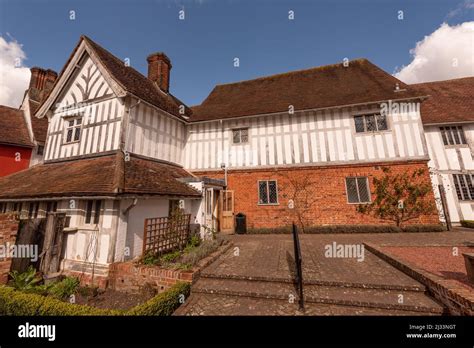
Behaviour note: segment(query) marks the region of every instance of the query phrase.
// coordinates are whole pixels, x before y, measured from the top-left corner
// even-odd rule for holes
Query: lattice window
[[[474,196],[473,175],[471,174],[453,174],[453,176],[456,192],[459,200],[474,200]]]
[[[355,127],[357,133],[368,132],[383,131],[388,129],[387,119],[385,115],[375,114],[369,114],[367,115],[360,115],[354,117]]]
[[[456,145],[467,144],[463,130],[462,126],[448,126],[444,127],[440,127],[440,129],[444,145]]]
[[[240,129],[233,129],[232,131],[233,139],[233,143],[236,144],[247,143],[248,141],[248,128],[242,128]]]
[[[346,189],[349,203],[367,203],[371,201],[371,198],[368,181],[368,177],[347,177],[346,180]]]
[[[81,129],[82,123],[82,117],[77,117],[79,118],[76,118],[65,120],[66,124],[66,126],[65,143],[69,143],[76,142],[80,140]]]
[[[278,195],[277,182],[275,181],[260,181],[258,182],[259,186],[259,204],[278,204]]]

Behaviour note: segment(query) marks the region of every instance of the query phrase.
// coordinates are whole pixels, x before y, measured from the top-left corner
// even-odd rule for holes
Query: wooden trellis
[[[186,244],[188,240],[190,232],[190,214],[180,214],[170,217],[165,217],[149,218],[145,219],[144,230],[143,254],[150,252],[156,255],[161,255],[165,253],[183,248]]]

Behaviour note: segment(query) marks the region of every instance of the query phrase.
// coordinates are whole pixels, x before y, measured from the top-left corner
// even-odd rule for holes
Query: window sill
[[[76,233],[78,230],[78,228],[76,227],[65,227],[63,230],[64,233]]]
[[[278,206],[281,204],[277,203],[266,203],[268,204],[261,203],[256,204],[259,206]]]
[[[469,148],[471,147],[467,144],[457,144],[453,145],[444,145],[445,149],[449,149],[464,148]]]
[[[360,136],[375,135],[379,135],[392,133],[392,130],[390,129],[386,130],[380,131],[373,131],[359,132],[355,132],[355,136]]]

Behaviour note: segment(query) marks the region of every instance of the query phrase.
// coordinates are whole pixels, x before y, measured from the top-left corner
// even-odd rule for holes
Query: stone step
[[[359,316],[428,316],[439,315],[438,313],[414,311],[392,309],[372,308],[321,303],[306,302],[304,311],[299,310],[297,301],[290,303],[284,300],[238,296],[201,293],[192,293],[185,303],[175,311],[173,315],[178,316],[184,315],[193,316],[302,316]]]
[[[409,291],[389,289],[379,289],[356,287],[345,287],[309,284],[304,286],[304,295],[306,303],[315,303],[362,307],[371,308],[441,314],[443,313],[443,307],[422,292],[418,291]],[[197,293],[215,294],[233,296],[280,300],[288,302],[293,301],[298,302],[298,292],[294,284],[286,282],[271,282],[254,280],[250,281],[238,279],[201,278],[193,285],[192,292]],[[398,302],[401,298],[403,302]]]
[[[314,285],[336,287],[371,289],[393,290],[406,291],[420,292],[424,293],[426,291],[426,287],[420,283],[416,285],[407,285],[385,284],[363,283],[332,281],[305,279],[304,282],[305,285]],[[293,284],[294,280],[288,276],[289,278],[245,276],[239,275],[219,274],[203,270],[201,273],[200,277],[204,279],[238,280],[245,281],[257,281],[269,283],[282,283]]]

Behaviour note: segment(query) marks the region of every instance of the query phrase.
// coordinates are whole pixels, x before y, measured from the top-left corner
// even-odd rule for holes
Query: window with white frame
[[[102,201],[100,200],[89,200],[87,201],[86,202],[85,223],[86,224],[98,224],[99,222],[102,203]]]
[[[346,185],[347,197],[348,203],[367,203],[371,201],[370,191],[369,188],[368,177],[346,177]]]
[[[79,141],[80,139],[82,123],[82,119],[81,117],[78,117],[74,118],[70,118],[65,120],[66,127],[65,138],[65,143],[71,143]]]
[[[474,196],[473,175],[471,174],[453,174],[453,176],[456,192],[459,200],[474,200]]]
[[[278,195],[277,182],[273,180],[269,180],[267,181],[260,181],[258,182],[259,190],[259,204],[261,205],[272,204],[278,204]]]
[[[249,139],[248,136],[248,128],[242,128],[238,129],[233,129],[232,132],[233,140],[233,144],[238,144],[247,143]]]
[[[440,127],[440,129],[444,145],[456,145],[467,144],[463,130],[462,126],[448,126],[444,127]]]
[[[388,129],[387,119],[385,115],[377,114],[369,114],[367,115],[359,115],[354,117],[355,129],[357,133],[370,132],[383,131]]]

